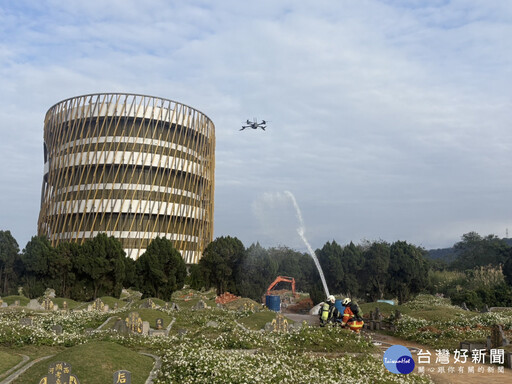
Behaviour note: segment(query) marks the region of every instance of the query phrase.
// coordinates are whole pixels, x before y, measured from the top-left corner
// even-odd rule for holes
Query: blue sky
[[[512,107],[512,3],[508,1],[257,1],[88,1],[0,1],[0,180],[0,229],[10,229],[22,248],[36,231],[43,166],[43,125],[45,112],[58,101],[78,95],[101,92],[141,93],[175,100],[193,106],[209,116],[216,126],[216,159],[215,236],[228,235],[239,237],[247,247],[258,240],[264,246],[286,245],[301,250],[305,249],[295,230],[298,224],[293,207],[283,191],[292,191],[301,209],[309,241],[315,249],[333,239],[342,244],[371,240],[405,240],[428,249],[452,245],[469,231],[505,237],[507,227],[512,231],[510,198],[512,190]],[[242,122],[253,117],[270,120],[267,131],[238,131]]]

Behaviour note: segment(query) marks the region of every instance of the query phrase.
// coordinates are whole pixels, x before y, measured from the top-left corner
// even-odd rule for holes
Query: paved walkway
[[[155,360],[155,362],[154,366],[149,375],[145,383],[146,384],[152,384],[154,380],[156,378],[161,367],[161,358],[158,356],[152,354],[141,352],[139,352],[140,354],[151,357]]]
[[[25,364],[30,360],[30,357],[26,355],[21,354],[17,354],[20,355],[22,357],[22,361],[20,362],[16,365],[0,375],[0,378],[7,377],[13,372],[17,370]]]
[[[0,384],[8,384],[15,380],[17,378],[23,373],[35,364],[39,362],[47,359],[55,355],[48,355],[50,356],[46,356],[38,358],[24,365],[20,368],[16,370],[9,376],[7,378],[0,382]],[[28,360],[23,359],[22,363],[24,363],[28,361]],[[19,364],[15,367],[15,368],[19,367]]]

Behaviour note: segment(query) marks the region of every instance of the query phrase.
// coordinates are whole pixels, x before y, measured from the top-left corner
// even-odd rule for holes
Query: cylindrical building
[[[120,240],[128,256],[136,259],[143,253],[153,238],[162,237],[169,239],[180,252],[187,264],[198,262],[206,245],[212,241],[214,209],[215,131],[213,122],[204,114],[193,108],[170,100],[143,95],[110,93],[86,95],[64,100],[51,107],[45,116],[44,133],[44,171],[38,231],[38,235],[46,235],[54,247],[63,241],[80,243],[103,232]]]

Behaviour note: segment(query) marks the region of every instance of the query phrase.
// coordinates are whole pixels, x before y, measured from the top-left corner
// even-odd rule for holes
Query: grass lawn
[[[31,359],[35,359],[41,357],[59,353],[65,349],[64,347],[43,346],[28,345],[21,347],[10,347],[0,346],[0,356],[4,353],[12,355],[19,355],[21,354],[29,356]]]
[[[31,300],[23,296],[14,295],[8,296],[7,296],[1,299],[9,305],[12,305],[17,300],[19,301],[21,306],[26,306],[30,301]]]
[[[110,310],[113,310],[115,306],[116,302],[118,306],[118,308],[122,308],[127,304],[125,301],[109,296],[105,296],[100,298],[105,305],[108,305]],[[93,304],[94,302],[90,303]]]
[[[0,351],[0,375],[12,368],[22,360],[22,356],[15,354],[11,352]],[[1,380],[1,375],[0,378]]]
[[[59,309],[62,310],[64,307],[64,301],[66,301],[68,309],[70,310],[76,308],[82,304],[83,303],[80,303],[70,299],[60,298],[53,298],[55,299],[51,299],[54,304],[57,304]]]
[[[77,377],[81,384],[100,384],[111,383],[113,379],[113,372],[120,370],[129,370],[132,374],[132,384],[144,384],[153,366],[153,359],[149,357],[142,355],[130,349],[114,343],[104,342],[99,341],[73,347],[59,353],[53,357],[43,361],[35,365],[13,382],[13,384],[34,383],[38,383],[40,379],[48,373],[48,366],[54,362],[64,361],[70,364],[72,368],[71,373]]]
[[[251,314],[247,317],[243,318],[237,321],[245,327],[252,330],[258,330],[263,329],[266,323],[271,322],[276,318],[276,312],[270,311],[262,311]],[[292,320],[286,319],[289,324],[294,322]]]

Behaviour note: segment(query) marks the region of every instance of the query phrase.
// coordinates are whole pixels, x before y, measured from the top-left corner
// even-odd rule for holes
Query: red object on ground
[[[226,292],[216,297],[215,302],[218,304],[225,304],[239,299],[239,297],[235,295],[228,292]]]

